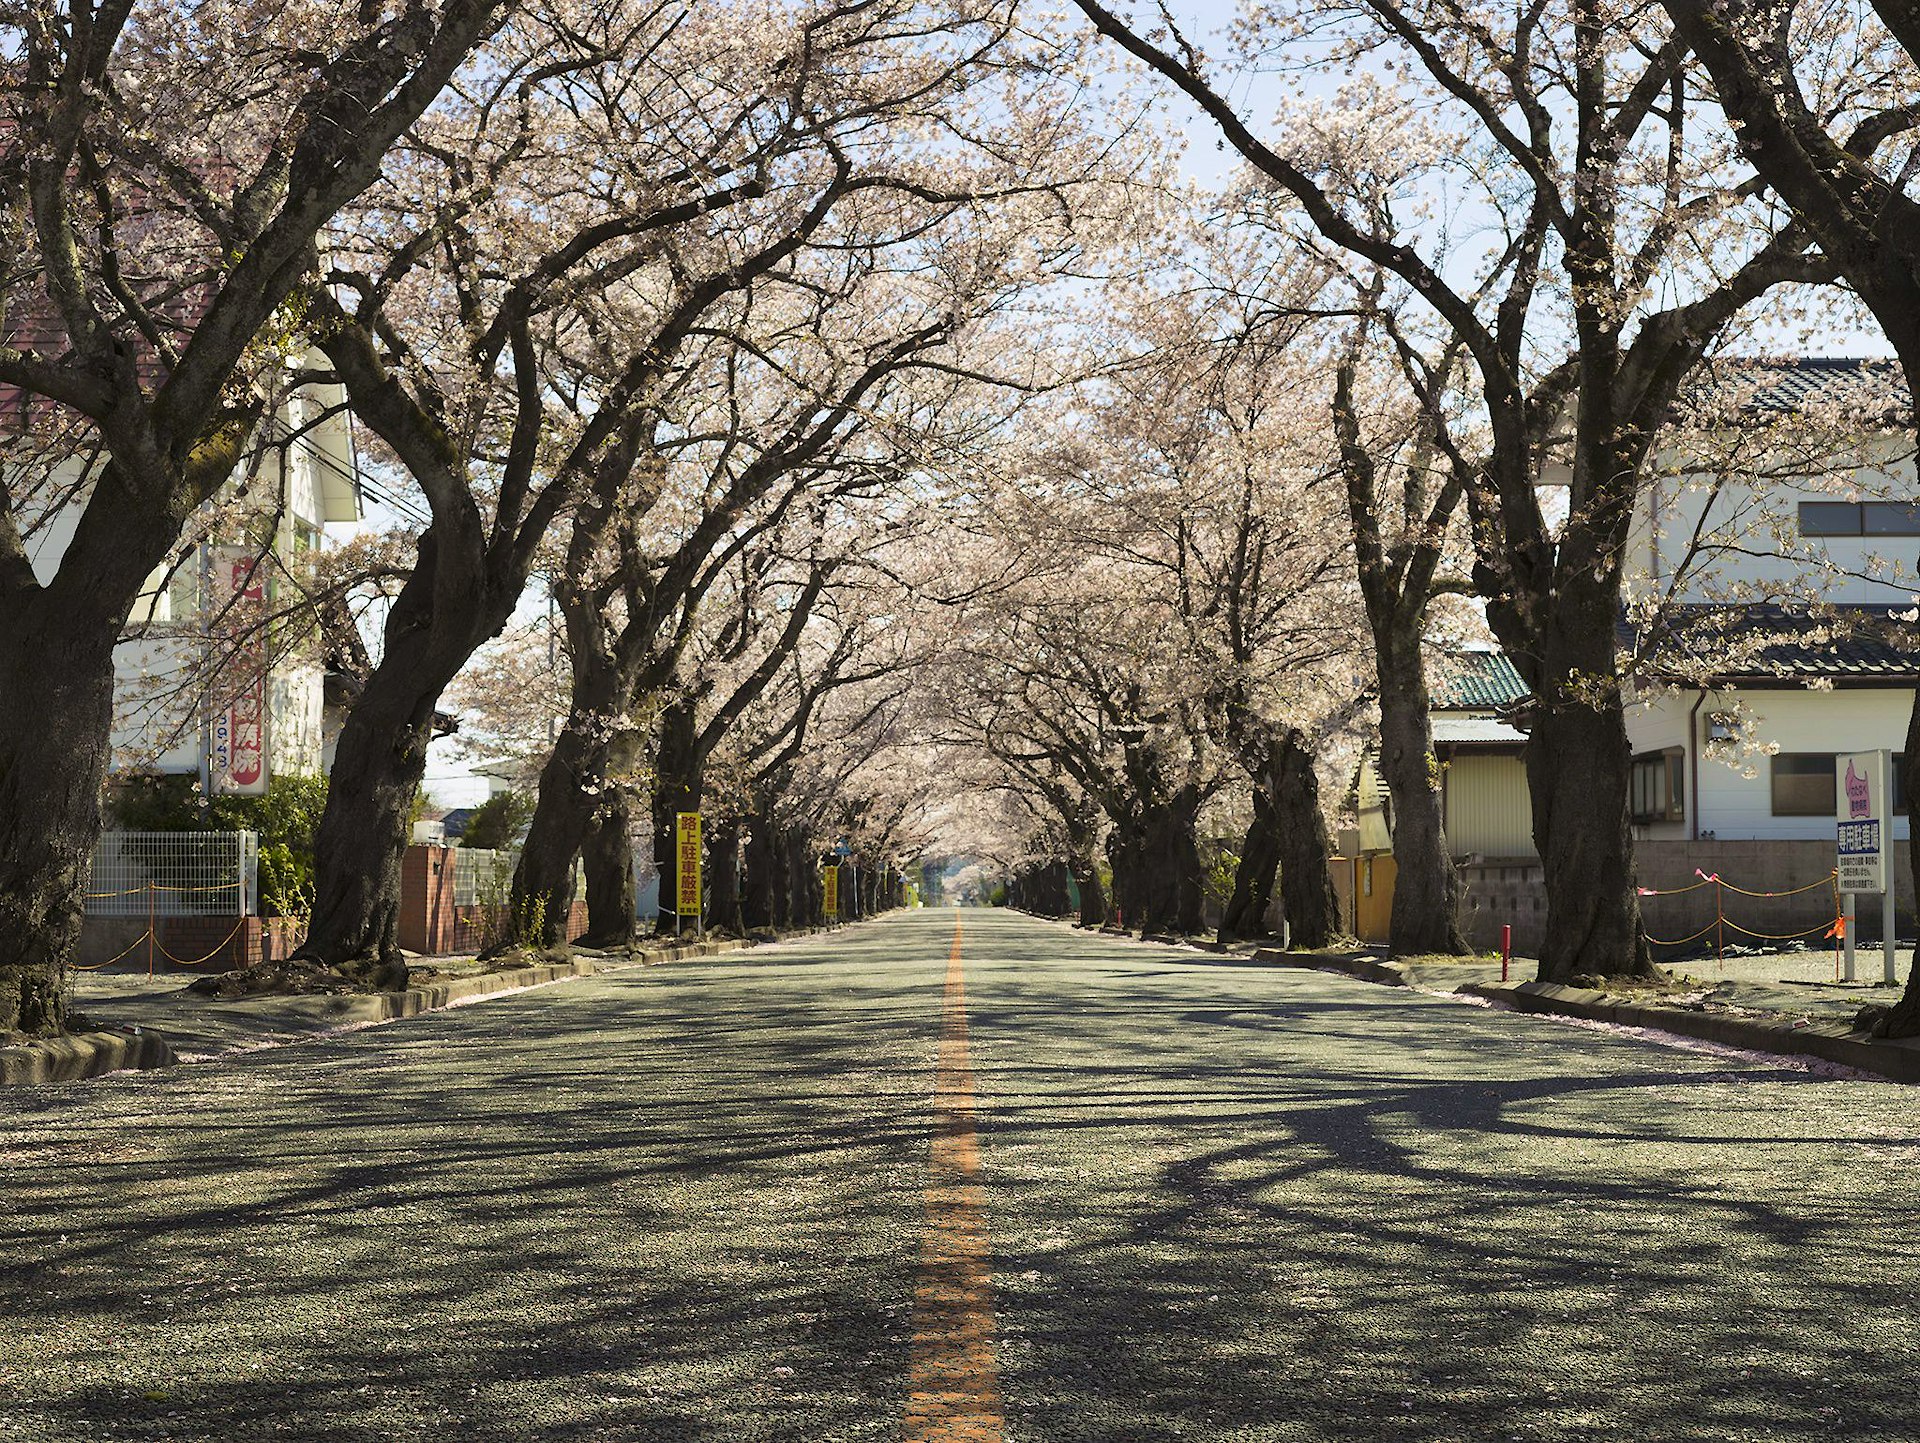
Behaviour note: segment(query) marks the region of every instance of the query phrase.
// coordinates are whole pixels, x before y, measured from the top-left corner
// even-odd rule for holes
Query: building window
[[[1832,502],[1800,502],[1798,508],[1799,528],[1802,537],[1920,536],[1920,501],[1854,503]]]
[[[1906,502],[1870,502],[1861,504],[1862,530],[1865,535],[1920,536],[1920,503]]]
[[[1836,810],[1836,753],[1781,753],[1772,757],[1772,814],[1776,816],[1833,816]]]
[[[1629,798],[1631,820],[1638,823],[1685,820],[1684,750],[1678,747],[1634,757],[1631,765]]]
[[[1772,814],[1778,816],[1837,816],[1837,753],[1781,753],[1772,758]],[[1901,783],[1904,760],[1903,753],[1894,753],[1892,765],[1893,812],[1897,816],[1908,815]]]
[[[1842,536],[1858,536],[1862,534],[1861,507],[1854,503],[1818,502],[1801,502],[1798,507],[1799,527],[1802,536],[1811,537]]]

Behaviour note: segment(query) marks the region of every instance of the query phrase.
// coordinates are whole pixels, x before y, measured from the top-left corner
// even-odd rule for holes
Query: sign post
[[[258,552],[246,547],[217,547],[212,549],[212,594],[208,604],[234,637],[225,684],[231,688],[229,697],[212,718],[206,742],[205,775],[210,793],[261,795],[268,790],[268,640],[264,630],[267,595],[267,569]]]
[[[1847,895],[1846,911],[1855,918],[1854,894],[1879,893],[1882,897],[1883,949],[1883,977],[1890,984],[1897,979],[1894,911],[1896,898],[1889,864],[1892,812],[1892,752],[1887,749],[1841,755],[1836,758],[1836,806],[1839,891]],[[1853,928],[1847,927],[1845,980],[1855,981]]]
[[[840,865],[835,863],[826,867],[823,872],[823,911],[830,925],[837,923],[839,906],[838,889]]]
[[[676,934],[680,927],[680,917],[690,915],[694,917],[697,935],[703,933],[701,871],[701,814],[697,812],[681,812],[676,814]]]

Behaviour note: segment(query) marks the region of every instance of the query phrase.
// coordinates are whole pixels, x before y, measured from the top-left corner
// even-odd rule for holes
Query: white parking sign
[[[1885,893],[1888,882],[1888,846],[1891,816],[1891,751],[1885,750],[1841,755],[1836,758],[1836,800],[1839,888],[1843,893]]]

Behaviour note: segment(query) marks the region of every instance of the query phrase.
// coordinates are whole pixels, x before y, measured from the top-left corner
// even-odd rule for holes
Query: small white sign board
[[[1888,855],[1893,809],[1891,750],[1839,755],[1836,759],[1836,802],[1839,890],[1844,893],[1886,893],[1889,881]]]

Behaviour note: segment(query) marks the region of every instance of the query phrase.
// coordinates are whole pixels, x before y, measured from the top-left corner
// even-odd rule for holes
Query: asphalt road
[[[1235,959],[1090,937],[1010,914],[968,911],[962,949],[991,1318],[1004,1438],[1020,1440],[1914,1439],[1920,1432],[1920,1091],[1770,1067]],[[0,1095],[0,1439],[65,1439],[836,1440],[901,1439],[915,1363],[914,1299],[930,1224],[929,1153],[953,913],[929,910],[794,944],[585,981],[234,1061]]]

